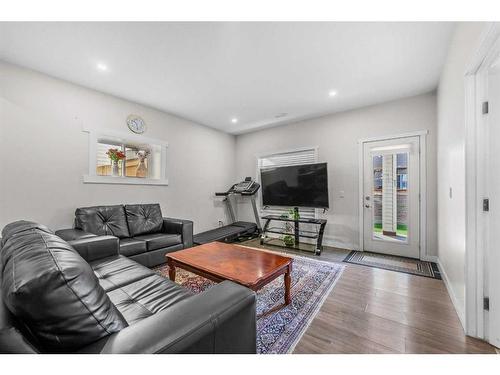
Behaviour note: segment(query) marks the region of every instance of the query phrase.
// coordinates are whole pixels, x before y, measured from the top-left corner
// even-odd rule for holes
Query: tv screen
[[[283,206],[298,207],[329,208],[328,190],[327,163],[318,163],[316,164],[307,164],[301,165],[261,169],[262,198],[264,206]]]

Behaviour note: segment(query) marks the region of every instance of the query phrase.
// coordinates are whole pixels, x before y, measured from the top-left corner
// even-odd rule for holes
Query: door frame
[[[419,213],[420,217],[419,230],[419,260],[436,261],[436,257],[427,255],[427,243],[426,236],[427,230],[426,226],[427,222],[427,164],[426,160],[427,140],[428,130],[416,131],[393,135],[367,138],[358,140],[358,169],[359,173],[358,182],[359,200],[358,209],[359,231],[359,251],[364,251],[364,211],[363,207],[364,201],[364,188],[363,184],[364,174],[364,160],[363,151],[365,143],[377,141],[383,141],[409,137],[419,136],[420,154],[420,166],[419,164],[420,182],[419,190],[420,196]]]
[[[500,23],[490,22],[482,33],[478,47],[464,72],[465,94],[465,137],[466,219],[465,298],[465,310],[464,329],[467,335],[488,340],[488,326],[487,312],[483,309],[484,291],[488,281],[484,274],[487,266],[484,261],[484,257],[487,250],[484,238],[486,231],[487,221],[482,208],[482,201],[487,190],[485,179],[485,163],[489,155],[488,150],[483,146],[486,139],[484,132],[486,120],[480,109],[487,96],[487,68],[498,51],[494,48],[500,37]]]

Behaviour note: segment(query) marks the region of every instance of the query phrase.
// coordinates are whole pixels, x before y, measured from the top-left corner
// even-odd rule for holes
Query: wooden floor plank
[[[442,281],[384,270],[347,264],[344,272],[306,332],[296,346],[294,353],[495,353],[495,349],[487,343],[466,336]]]
[[[457,315],[443,281],[435,279],[387,270],[345,263],[346,268],[330,294],[326,299],[320,310],[296,346],[293,353],[344,353],[490,353],[496,353],[495,348],[483,341],[466,336]],[[325,247],[320,257],[304,252],[297,253],[292,250],[285,250],[290,254],[297,254],[325,261],[341,262],[350,251]],[[249,246],[260,247],[257,241],[247,243]],[[268,247],[272,250],[281,251],[276,247]]]

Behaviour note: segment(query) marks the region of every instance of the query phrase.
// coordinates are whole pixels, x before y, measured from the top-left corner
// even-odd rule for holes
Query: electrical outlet
[[[339,192],[339,198],[344,198],[345,196],[345,190],[344,192],[343,190]]]

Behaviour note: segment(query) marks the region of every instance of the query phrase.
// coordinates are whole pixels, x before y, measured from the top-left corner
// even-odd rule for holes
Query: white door
[[[487,126],[487,135],[488,143],[487,150],[488,160],[485,171],[487,191],[487,196],[489,199],[489,211],[484,213],[487,220],[488,242],[485,258],[487,284],[484,292],[489,296],[489,309],[487,323],[489,326],[488,332],[489,342],[500,348],[500,228],[500,58],[496,58],[496,63],[492,64],[488,72],[488,103]]]
[[[420,138],[417,136],[407,137],[387,140],[367,142],[363,144],[363,250],[374,252],[414,258],[419,258],[420,238],[419,226],[420,222],[419,207],[420,181]]]

